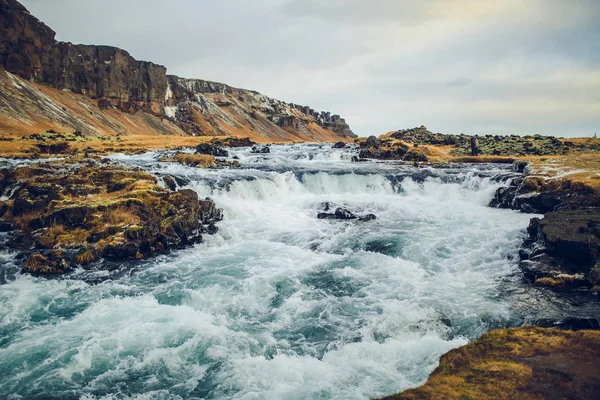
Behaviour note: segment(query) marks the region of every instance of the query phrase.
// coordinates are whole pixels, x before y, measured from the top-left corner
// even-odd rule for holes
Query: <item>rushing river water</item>
[[[514,175],[508,166],[482,165],[443,169],[421,169],[385,163],[351,163],[349,151],[302,145],[298,146],[273,146],[271,154],[255,155],[247,148],[233,149],[243,168],[207,170],[156,162],[160,154],[110,157],[117,161],[139,165],[160,176],[175,175],[181,184],[215,200],[226,216],[215,236],[206,236],[203,244],[151,260],[74,273],[61,279],[46,279],[5,272],[15,268],[14,253],[0,253],[0,263],[6,283],[0,286],[0,399],[231,399],[370,399],[421,384],[435,367],[441,354],[476,338],[489,329],[517,325],[543,317],[553,317],[586,310],[523,283],[515,257],[531,215],[486,207],[496,189]],[[369,222],[324,220],[315,217],[325,204],[344,205],[358,214],[373,213],[378,219]]]

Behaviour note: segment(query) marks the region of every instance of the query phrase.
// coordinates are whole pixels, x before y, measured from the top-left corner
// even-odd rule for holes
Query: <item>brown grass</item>
[[[28,230],[31,222],[35,219],[39,217],[39,214],[31,212],[27,212],[15,217],[13,217],[12,216],[14,225],[17,229]],[[4,217],[7,219],[8,215]]]
[[[94,261],[96,260],[96,258],[94,254],[91,250],[87,250],[77,256],[76,259],[76,263],[80,265],[88,265]]]
[[[139,216],[133,213],[129,210],[123,207],[119,207],[105,212],[102,219],[108,224],[115,226],[124,226],[138,224],[140,220]]]
[[[175,161],[185,165],[197,167],[201,168],[214,167],[215,163],[214,157],[211,155],[197,154],[193,154],[177,153],[174,158]]]

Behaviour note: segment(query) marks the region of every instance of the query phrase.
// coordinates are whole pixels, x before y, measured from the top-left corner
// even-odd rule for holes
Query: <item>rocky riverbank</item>
[[[0,229],[8,233],[7,241],[2,245],[10,249],[19,251],[25,272],[47,275],[66,273],[78,266],[86,266],[100,260],[121,261],[145,258],[201,242],[203,234],[210,234],[217,231],[215,223],[222,219],[222,214],[211,199],[201,200],[193,190],[172,191],[164,188],[155,177],[143,171],[104,161],[67,159],[2,170],[0,174]]]
[[[598,378],[600,371],[600,331],[570,331],[532,327],[522,327],[488,332],[475,342],[451,351],[441,357],[440,363],[423,386],[405,391],[398,395],[388,397],[383,400],[410,399],[463,399],[596,399],[600,386]]]
[[[600,288],[600,194],[595,180],[581,177],[582,170],[575,174],[562,171],[544,175],[540,174],[541,169],[531,166],[524,169],[524,177],[513,180],[509,186],[499,189],[489,206],[514,209],[525,212],[545,214],[543,218],[533,218],[527,229],[528,236],[520,253],[520,266],[526,277],[539,286],[546,286],[562,290],[588,291],[597,294]]]

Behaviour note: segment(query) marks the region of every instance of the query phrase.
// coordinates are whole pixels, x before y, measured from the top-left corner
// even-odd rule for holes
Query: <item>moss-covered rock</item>
[[[532,327],[523,327],[489,332],[474,342],[444,354],[440,359],[440,363],[423,386],[385,398],[389,400],[406,399],[464,400],[471,399],[521,399],[525,400],[558,399],[597,399],[600,388],[600,331],[570,331]]]
[[[15,228],[13,244],[16,249],[28,252],[31,245],[41,251],[29,255],[24,265],[25,271],[37,274],[54,274],[67,272],[75,265],[87,265],[100,258],[123,260],[144,258],[202,241],[202,233],[213,233],[217,230],[214,223],[222,219],[222,215],[211,200],[199,200],[195,191],[185,190],[170,192],[158,185],[155,177],[145,172],[110,163],[87,162],[83,163],[61,161],[39,166],[22,167],[9,172],[6,192],[13,192],[6,204],[7,210],[0,221]]]

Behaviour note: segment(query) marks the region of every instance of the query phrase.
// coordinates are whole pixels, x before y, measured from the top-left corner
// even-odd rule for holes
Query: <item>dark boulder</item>
[[[548,319],[541,319],[535,322],[533,325],[538,327],[549,328],[554,328],[570,330],[576,331],[581,330],[600,330],[600,320],[593,318],[583,318],[570,317],[558,320]]]
[[[368,214],[361,216],[356,215],[346,208],[342,207],[337,207],[334,213],[321,212],[317,214],[317,219],[324,219],[347,220],[351,220],[368,221],[376,219],[376,216],[373,214]],[[326,203],[327,206],[325,211],[329,210],[329,203]]]
[[[262,148],[256,147],[258,146],[253,146],[251,150],[252,153],[257,153],[266,154],[270,153],[270,148],[267,146],[263,146]]]
[[[71,270],[75,265],[67,253],[64,250],[56,249],[51,251],[41,252],[35,252],[30,254],[25,262],[23,269],[26,272],[36,275],[53,275],[62,274]]]
[[[163,175],[162,179],[166,187],[172,191],[176,191],[177,188],[177,184],[175,180],[172,176],[168,175],[164,176]]]
[[[346,145],[345,143],[340,141],[341,142],[337,142],[331,147],[334,149],[340,149],[345,147]]]
[[[214,144],[218,146],[235,148],[242,147],[249,147],[255,145],[256,143],[251,140],[247,137],[243,138],[235,138],[231,137],[224,140],[219,140],[214,142]]]
[[[13,224],[9,222],[4,221],[0,221],[0,232],[9,232],[13,230]]]
[[[366,141],[361,144],[361,147],[377,147],[379,142],[378,141],[376,137],[372,135],[373,136],[369,136]]]
[[[519,265],[525,276],[537,284],[542,286],[579,288],[584,287],[594,287],[600,283],[600,210],[594,209],[564,210],[548,213],[543,219],[533,218],[527,228],[528,237],[520,254],[522,260]]]
[[[360,216],[358,217],[359,221],[363,221],[364,222],[374,220],[376,219],[376,216],[373,214],[365,214],[367,215]]]
[[[420,152],[413,150],[411,150],[404,155],[403,160],[404,161],[423,162],[428,161],[428,160],[427,156]]]
[[[211,155],[217,157],[228,157],[229,155],[228,151],[217,146],[212,145],[210,144],[205,143],[198,145],[196,148],[196,153],[199,154]]]

